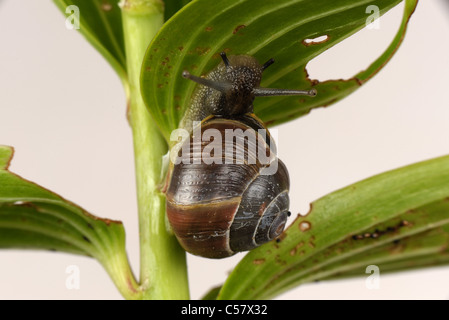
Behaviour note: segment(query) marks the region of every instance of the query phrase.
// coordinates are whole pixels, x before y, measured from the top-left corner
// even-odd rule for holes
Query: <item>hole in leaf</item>
[[[308,46],[320,44],[325,42],[329,40],[329,36],[328,35],[324,35],[311,39],[306,39],[302,41],[303,45]]]
[[[348,79],[366,68],[383,53],[390,44],[397,32],[401,23],[404,5],[400,4],[379,18],[378,28],[365,27],[363,29],[310,60],[306,67],[311,79],[315,79],[321,81],[325,81],[329,79]],[[331,34],[331,39],[334,40]]]

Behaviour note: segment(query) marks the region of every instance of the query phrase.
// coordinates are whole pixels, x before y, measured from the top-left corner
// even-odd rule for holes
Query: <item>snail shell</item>
[[[277,237],[283,232],[289,213],[289,176],[285,165],[277,158],[275,144],[264,124],[253,112],[252,102],[256,96],[287,95],[316,95],[314,90],[307,91],[259,88],[263,70],[275,61],[271,59],[261,66],[252,56],[234,56],[228,57],[222,52],[223,62],[204,78],[196,77],[185,71],[182,75],[200,84],[193,96],[191,105],[180,126],[189,129],[189,136],[183,139],[174,150],[179,160],[173,164],[170,170],[170,179],[166,194],[167,215],[175,235],[184,249],[192,254],[210,258],[221,258],[230,256],[238,252],[250,250]]]

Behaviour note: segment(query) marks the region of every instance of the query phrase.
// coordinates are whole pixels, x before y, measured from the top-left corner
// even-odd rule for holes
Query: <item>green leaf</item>
[[[138,294],[137,285],[128,263],[125,248],[125,232],[121,222],[95,217],[78,206],[47,190],[8,171],[6,166],[11,160],[13,152],[12,147],[0,146],[0,248],[39,249],[66,252],[90,256],[95,258],[103,265],[125,297],[133,297]]]
[[[221,286],[220,286],[210,289],[202,298],[202,300],[216,300],[219,293],[221,289]]]
[[[336,279],[351,276],[356,276],[365,275],[366,267],[373,264],[379,267],[381,273],[397,271],[403,271],[411,268],[435,266],[442,264],[449,264],[448,255],[447,244],[449,240],[449,225],[447,221],[449,217],[449,201],[443,200],[421,208],[413,212],[425,218],[433,218],[439,215],[442,217],[435,226],[430,226],[429,230],[415,232],[418,230],[413,228],[413,222],[406,220],[410,227],[403,230],[395,230],[394,241],[387,241],[390,239],[384,239],[385,244],[382,244],[378,241],[374,241],[372,245],[376,246],[367,251],[368,246],[372,247],[371,244],[366,244],[365,250],[355,255],[324,267],[314,274],[309,274],[307,278],[303,280],[304,282],[313,281],[312,278],[321,279]],[[423,228],[424,224],[419,224],[418,228]],[[406,214],[408,219],[411,214]]]
[[[4,170],[8,169],[10,161],[11,161],[13,153],[13,148],[6,146],[1,146],[0,144],[0,170]]]
[[[164,13],[165,20],[168,20],[176,13],[191,1],[192,0],[165,0],[164,3],[165,4]]]
[[[256,114],[269,125],[278,124],[307,114],[311,109],[332,104],[346,96],[358,88],[381,69],[396,51],[404,36],[408,20],[416,4],[415,0],[407,1],[403,22],[397,35],[386,52],[364,71],[347,80],[332,80],[324,82],[313,82],[309,79],[305,70],[306,65],[310,60],[364,27],[368,16],[365,12],[368,5],[377,5],[381,15],[402,1],[398,0],[344,0],[340,1],[326,0],[305,1],[299,0],[260,1],[256,0],[225,0],[220,1],[198,0],[191,2],[167,22],[149,46],[143,63],[141,79],[142,92],[145,103],[167,139],[171,131],[177,127],[187,108],[196,84],[181,77],[182,71],[187,70],[196,75],[208,74],[220,61],[219,52],[224,51],[230,54],[248,54],[254,56],[262,63],[273,56],[277,62],[265,72],[261,86],[296,89],[307,89],[314,85],[319,94],[314,98],[304,97],[281,97],[259,98],[254,102]],[[312,45],[305,45],[306,39],[314,39],[324,35],[328,36],[327,41]]]
[[[271,242],[249,252],[233,271],[225,283],[219,296],[220,299],[261,299],[273,297],[287,290],[305,282],[341,275],[372,263],[396,263],[388,268],[397,270],[407,265],[396,262],[403,260],[409,262],[413,257],[427,256],[427,263],[441,252],[447,252],[448,229],[449,217],[449,155],[391,171],[370,178],[332,193],[312,203],[310,212],[305,216],[299,216],[284,233],[279,243]],[[447,256],[444,262],[448,262]]]
[[[116,0],[53,0],[54,2],[66,17],[72,22],[70,18],[73,13],[68,7],[73,5],[79,7],[79,20],[80,26],[79,30],[84,37],[96,48],[111,65],[122,80],[127,96],[129,92],[129,86],[127,77],[126,60],[124,45],[121,11]]]

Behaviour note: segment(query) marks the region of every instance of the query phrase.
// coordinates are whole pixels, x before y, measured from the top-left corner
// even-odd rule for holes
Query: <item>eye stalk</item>
[[[275,62],[276,61],[272,58],[270,59],[265,63],[262,66],[262,71],[263,71]]]
[[[214,89],[223,93],[225,93],[232,89],[232,84],[227,82],[221,81],[215,81],[205,78],[195,76],[191,74],[186,70],[182,72],[183,77],[193,81],[197,83],[208,87]]]
[[[308,96],[313,97],[317,95],[317,90],[313,88],[314,89],[306,90],[292,90],[286,89],[266,88],[255,88],[253,89],[253,93],[256,97],[259,96],[293,96],[304,95]]]
[[[250,92],[256,97],[267,96],[296,96],[303,95],[313,97],[317,95],[316,89],[304,90],[279,89],[275,88],[271,88],[253,87]],[[183,77],[191,80],[200,84],[216,90],[223,93],[228,93],[235,88],[232,83],[227,81],[217,81],[206,78],[198,77],[191,74],[185,70],[182,74]],[[227,69],[232,66],[230,61],[227,56],[225,52],[221,52],[220,55],[226,68]],[[276,61],[272,58],[259,67],[262,72]],[[238,67],[237,65],[232,67]],[[253,73],[256,73],[255,69]]]
[[[230,65],[230,62],[225,52],[221,52],[220,55],[227,69]]]

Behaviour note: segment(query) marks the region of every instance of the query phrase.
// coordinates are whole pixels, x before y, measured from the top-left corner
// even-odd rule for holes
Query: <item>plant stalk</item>
[[[140,74],[142,62],[147,48],[151,40],[162,26],[164,21],[163,3],[159,0],[127,0],[121,2],[128,75],[130,86],[129,109],[129,119],[133,134],[134,146],[138,204],[140,249],[140,287],[144,299],[189,299],[185,253],[179,245],[175,237],[167,231],[165,215],[165,195],[158,190],[162,168],[162,156],[167,152],[168,148],[166,143],[156,124],[151,117],[141,97],[140,84]]]

